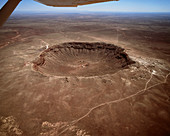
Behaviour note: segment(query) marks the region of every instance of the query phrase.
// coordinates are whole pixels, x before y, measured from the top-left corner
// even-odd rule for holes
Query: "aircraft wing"
[[[76,7],[80,5],[85,5],[89,4],[98,3],[112,1],[119,1],[117,0],[34,0],[38,2],[39,2],[48,6],[59,7]]]

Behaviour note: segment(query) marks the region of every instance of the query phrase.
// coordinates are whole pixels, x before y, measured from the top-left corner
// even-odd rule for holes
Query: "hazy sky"
[[[16,12],[29,11],[33,12],[52,11],[58,11],[56,12],[63,11],[77,11],[75,12],[84,11],[102,11],[119,12],[170,12],[170,0],[121,0],[117,2],[107,2],[95,4],[80,6],[76,8],[69,8],[49,7],[34,1],[35,0],[22,0],[22,1],[19,5],[15,11]],[[7,0],[0,0],[0,8],[5,4]]]

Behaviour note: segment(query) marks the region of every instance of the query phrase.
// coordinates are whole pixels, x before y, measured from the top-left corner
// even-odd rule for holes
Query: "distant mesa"
[[[95,76],[99,76],[107,74],[112,74],[120,70],[125,68],[129,65],[133,63],[134,63],[124,51],[124,49],[113,44],[101,43],[76,42],[71,42],[67,43],[64,43],[59,45],[55,45],[43,51],[38,58],[36,58],[33,62],[33,69],[38,72],[44,75],[49,76],[79,76],[86,77]]]

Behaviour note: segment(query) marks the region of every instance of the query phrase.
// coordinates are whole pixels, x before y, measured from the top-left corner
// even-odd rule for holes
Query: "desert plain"
[[[170,136],[170,14],[162,13],[94,13],[82,13],[16,14],[11,17],[4,26],[0,28],[0,136]]]

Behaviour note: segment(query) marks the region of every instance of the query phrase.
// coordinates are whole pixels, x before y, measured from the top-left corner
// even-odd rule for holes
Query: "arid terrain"
[[[66,14],[62,13],[58,14],[17,14],[12,16],[4,26],[0,28],[0,136],[170,136],[170,14],[146,13],[72,13]]]

